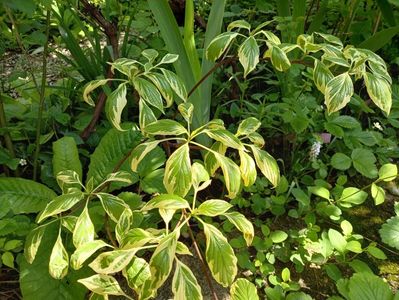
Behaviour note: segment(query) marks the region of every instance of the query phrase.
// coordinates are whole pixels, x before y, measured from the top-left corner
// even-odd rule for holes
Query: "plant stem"
[[[113,237],[113,236],[111,232],[109,222],[109,218],[107,214],[105,214],[104,219],[104,225],[107,236],[111,242],[114,247],[116,248],[119,246]]]
[[[0,128],[5,129],[3,136],[4,136],[4,143],[12,158],[16,158],[16,157],[13,144],[11,137],[9,133],[6,129],[7,127],[7,123],[4,106],[3,99],[1,93],[0,94]],[[19,177],[19,172],[17,168],[15,171],[15,175]]]
[[[205,275],[206,280],[209,286],[212,296],[214,300],[218,300],[218,297],[213,286],[212,281],[209,275],[208,270],[206,265],[202,254],[199,248],[195,238],[191,229],[190,223],[188,221],[187,223],[188,226],[187,226],[190,237],[193,243],[193,245],[199,259],[200,259],[203,272]]]
[[[192,88],[189,92],[187,96],[188,99],[194,92],[209,76],[217,69],[224,64],[228,64],[229,63],[235,59],[235,57],[229,57],[229,58],[221,60],[216,64],[200,79]]]
[[[39,106],[36,133],[35,151],[33,165],[34,169],[33,170],[33,180],[36,182],[38,174],[38,162],[40,151],[40,138],[42,126],[42,121],[44,105],[45,95],[46,84],[47,70],[47,59],[49,47],[49,41],[50,21],[51,11],[52,10],[48,9],[46,15],[46,40],[44,48],[42,59],[42,77],[40,89],[39,100]]]

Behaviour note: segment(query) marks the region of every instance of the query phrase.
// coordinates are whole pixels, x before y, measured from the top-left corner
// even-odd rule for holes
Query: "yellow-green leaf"
[[[106,103],[105,111],[109,120],[113,125],[116,128],[121,131],[123,131],[124,130],[120,127],[121,119],[122,112],[127,103],[126,94],[126,84],[120,84],[117,89],[112,92],[108,97]]]
[[[190,268],[181,262],[180,260],[176,259],[175,273],[173,279],[172,285],[172,289],[174,296],[174,300],[188,300],[186,299],[195,300],[202,300],[203,298],[201,292],[201,288],[196,279]]]
[[[326,86],[329,81],[334,78],[333,74],[331,72],[322,62],[317,59],[316,58],[314,62],[313,79],[315,84],[317,88],[320,92],[324,94]]]
[[[368,94],[374,103],[383,111],[387,114],[389,114],[391,109],[392,103],[392,95],[391,88],[388,82],[384,79],[369,72],[365,72],[364,77],[365,82]]]
[[[330,80],[327,84],[325,90],[325,102],[327,109],[328,113],[330,114],[339,110],[346,106],[349,102],[354,92],[353,84],[348,72],[339,75]]]
[[[189,152],[189,145],[186,143],[181,146],[171,155],[166,163],[165,169],[165,173],[163,182],[166,189],[168,193],[178,195],[183,197],[187,194],[190,189],[192,180],[191,171],[191,166]]]
[[[252,151],[257,165],[263,174],[273,185],[275,187],[279,184],[280,178],[280,174],[278,165],[276,161],[270,154],[263,150],[262,150],[255,146],[251,146]]]
[[[257,175],[255,162],[254,161],[247,153],[243,151],[239,151],[240,158],[241,162],[240,167],[241,175],[245,187],[248,187],[254,184],[256,180]]]
[[[95,233],[94,226],[90,218],[90,217],[87,206],[86,206],[79,217],[78,217],[73,234],[73,242],[76,248],[78,248],[85,243],[93,241]]]
[[[241,44],[238,50],[238,54],[239,60],[244,69],[244,78],[253,70],[254,70],[256,66],[259,62],[259,47],[254,37],[250,36]]]
[[[213,276],[215,280],[223,286],[226,287],[232,284],[237,273],[237,259],[232,248],[225,237],[223,235],[217,228],[212,225],[203,222],[204,227],[204,231],[206,238],[206,260]]]
[[[79,279],[78,282],[82,284],[88,289],[93,292],[102,295],[124,295],[124,293],[120,287],[118,281],[113,277],[108,275],[98,274],[97,274],[90,277],[82,279]]]
[[[61,279],[67,275],[69,262],[68,254],[62,243],[61,234],[59,233],[56,241],[54,245],[50,256],[49,265],[49,272],[52,277],[56,279]]]
[[[80,269],[85,261],[98,250],[106,246],[111,247],[111,246],[101,240],[95,240],[88,242],[79,246],[71,256],[70,261],[71,267],[76,270]]]

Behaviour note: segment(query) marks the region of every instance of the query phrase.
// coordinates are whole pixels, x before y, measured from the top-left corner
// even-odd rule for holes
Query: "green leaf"
[[[78,190],[82,190],[82,184],[78,174],[74,171],[70,170],[64,170],[66,171],[61,171],[57,174],[56,179],[57,177],[57,182],[60,187],[63,191],[64,195],[65,194]]]
[[[42,238],[42,241],[37,252],[35,260],[32,264],[28,263],[22,256],[19,264],[20,268],[20,285],[23,299],[29,300],[46,299],[65,299],[84,300],[87,292],[86,288],[77,283],[77,279],[89,276],[88,269],[83,267],[80,271],[69,270],[67,275],[62,280],[54,279],[49,273],[49,263],[52,247],[56,241],[58,236],[59,228],[58,222],[54,222],[46,225],[46,231]]]
[[[353,187],[349,187],[344,189],[340,198],[338,201],[342,202],[346,202],[351,203],[355,205],[359,205],[361,204],[367,199],[368,195],[367,193],[357,188]]]
[[[398,173],[398,169],[396,164],[387,163],[387,164],[382,165],[378,172],[379,178],[381,180],[388,182],[393,180],[397,177]]]
[[[350,157],[342,153],[335,153],[331,158],[331,164],[335,169],[342,170],[346,170],[350,168],[352,162]]]
[[[174,100],[174,93],[172,88],[166,78],[163,74],[151,72],[152,73],[146,73],[145,76],[154,84],[165,100],[166,102],[166,107],[170,107],[173,104]]]
[[[207,170],[211,177],[212,176],[213,176],[218,168],[220,167],[220,163],[213,152],[209,151],[205,155],[204,163]],[[219,142],[215,142],[211,147],[212,150],[217,152],[222,155],[224,155],[227,149],[223,144]]]
[[[223,172],[225,184],[228,192],[227,198],[228,197],[231,199],[235,198],[239,192],[241,187],[241,175],[239,167],[229,158],[226,157],[215,152],[214,153],[214,154]]]
[[[350,300],[355,300],[359,299],[366,300],[373,300],[377,299],[386,300],[391,300],[393,296],[388,284],[378,277],[373,274],[365,273],[355,273],[350,279],[348,285],[348,295]]]
[[[118,197],[110,194],[104,193],[98,193],[97,196],[100,200],[103,207],[105,211],[112,221],[113,220],[116,224],[125,210],[125,209],[129,209],[128,205],[121,199]]]
[[[68,210],[70,209],[84,198],[84,193],[83,193],[79,191],[68,194],[61,195],[55,198],[50,202],[49,202],[45,208],[38,217],[37,222],[39,223],[43,221],[43,220],[47,218]]]
[[[253,117],[251,117],[244,119],[239,125],[237,131],[236,136],[245,136],[257,131],[260,126],[261,126],[261,122],[257,119]]]
[[[136,253],[139,249],[132,248],[127,250],[115,250],[101,253],[98,257],[89,264],[89,267],[93,269],[96,273],[103,274],[107,274],[116,273],[120,271],[128,265],[133,258]]]
[[[161,95],[156,86],[147,80],[146,80],[142,78],[138,77],[133,80],[134,89],[135,88],[141,99],[145,101],[148,104],[156,108],[160,111],[163,112],[163,104]]]
[[[82,181],[82,166],[79,159],[79,155],[75,140],[71,137],[66,136],[60,139],[53,143],[53,173],[56,177],[58,173],[62,171],[71,170],[75,172],[79,175],[79,180]],[[76,187],[80,189],[80,186]]]
[[[254,229],[252,224],[249,220],[245,218],[245,216],[240,213],[236,212],[232,212],[228,213],[223,213],[223,214],[237,229],[243,233],[244,238],[246,241],[248,248],[252,243],[252,241],[254,237]]]
[[[133,228],[125,235],[121,245],[125,249],[136,248],[141,247],[150,242],[155,243],[159,241],[159,239],[151,233],[143,229],[139,228]]]
[[[185,102],[187,99],[187,94],[186,87],[184,83],[179,76],[178,76],[174,73],[166,69],[161,68],[161,70],[169,84],[178,97],[182,99]]]
[[[141,298],[147,298],[142,295],[149,291],[153,296],[156,291],[165,281],[168,277],[171,271],[175,257],[175,254],[177,242],[179,236],[179,232],[172,232],[163,238],[160,242],[158,246],[155,250],[151,258],[150,263],[151,277],[144,284],[141,291]]]
[[[215,140],[220,142],[226,146],[226,147],[230,147],[239,150],[245,150],[244,146],[238,138],[227,130],[221,129],[214,129],[212,130],[205,130],[204,132],[210,137]]]
[[[334,77],[330,70],[322,62],[317,59],[316,58],[314,62],[313,79],[315,84],[317,88],[320,92],[324,94],[325,92],[326,86],[329,81],[334,78]]]
[[[121,215],[121,216],[115,228],[115,233],[118,243],[121,244],[125,235],[126,235],[129,230],[131,226],[133,214],[130,208],[126,208]]]
[[[141,139],[141,135],[139,131],[132,128],[132,124],[127,124],[121,126],[125,131],[120,131],[116,129],[110,129],[103,137],[90,158],[90,163],[87,175],[87,179],[93,178],[93,182],[94,186],[97,186],[104,181],[108,174],[113,172],[115,168],[122,159],[127,156],[132,157],[128,155],[132,149],[137,146]],[[129,158],[127,159],[120,169],[126,171],[130,170]],[[111,191],[115,189],[117,185],[112,184],[108,190]]]
[[[8,251],[6,252],[4,252],[1,257],[1,260],[4,265],[10,267],[10,268],[14,268],[14,257],[12,253]]]
[[[243,151],[239,151],[240,158],[241,162],[240,167],[241,176],[245,187],[247,187],[251,186],[255,183],[257,175],[255,162],[254,161],[247,153]]]
[[[196,279],[190,268],[181,262],[180,260],[176,259],[175,273],[173,279],[172,286],[172,290],[174,295],[174,299],[179,300],[193,299],[194,300],[202,300],[203,298],[201,292],[201,288]]]
[[[192,165],[191,169],[192,175],[192,183],[194,188],[198,190],[201,190],[210,184],[210,179],[209,175],[207,171],[203,165],[195,161]],[[201,182],[204,182],[204,184],[200,185]]]
[[[380,49],[391,41],[393,37],[397,35],[399,32],[399,26],[394,26],[396,27],[390,27],[386,29],[384,29],[376,33],[372,36],[358,45],[358,48],[364,48],[375,52]]]
[[[78,218],[75,227],[73,234],[73,244],[74,244],[76,248],[78,248],[83,245],[94,240],[95,230],[94,231],[94,226],[90,218],[89,213],[87,206],[86,206]]]
[[[263,150],[262,150],[255,146],[251,146],[252,151],[257,165],[265,177],[271,182],[274,187],[278,186],[278,184],[280,180],[280,174],[278,165],[276,161],[270,154]]]
[[[141,55],[143,55],[146,59],[147,57],[148,62],[152,64],[154,60],[158,57],[159,53],[154,49],[146,49],[142,51]]]
[[[181,197],[174,194],[163,194],[153,198],[148,202],[147,202],[141,210],[145,211],[153,209],[166,209],[175,210],[189,208],[189,204],[186,200]]]
[[[365,82],[368,94],[375,104],[383,111],[388,115],[390,111],[392,104],[392,94],[390,84],[384,79],[369,72],[365,72],[364,77]]]
[[[204,227],[204,231],[206,238],[206,258],[208,265],[215,280],[223,286],[226,287],[232,284],[237,273],[237,259],[232,248],[225,237],[223,235],[217,228],[212,225],[203,222]]]
[[[49,262],[49,272],[52,277],[56,279],[61,279],[67,275],[69,262],[68,254],[62,243],[61,235],[60,232],[52,250]]]
[[[193,256],[193,255],[187,246],[183,243],[179,241],[177,243],[176,252],[177,254],[182,255],[188,255]]]
[[[194,108],[193,104],[189,102],[187,102],[179,104],[178,109],[181,114],[188,124],[191,124],[192,120],[192,119]]]
[[[359,254],[363,252],[360,242],[356,241],[357,240],[353,240],[348,242],[347,241],[346,250],[348,250],[355,253],[359,253]]]
[[[142,130],[144,129],[146,125],[150,124],[157,121],[157,119],[154,113],[150,107],[148,106],[144,100],[140,99],[139,102],[139,125]]]
[[[98,250],[106,246],[111,247],[111,246],[101,240],[93,240],[79,246],[71,256],[70,261],[71,267],[76,270],[80,269],[85,261]]]
[[[376,167],[375,165],[376,159],[372,151],[371,151],[367,149],[362,149],[358,148],[353,150],[351,156],[354,168],[360,173],[368,178],[373,178],[377,177],[378,172]]]
[[[229,210],[232,206],[231,204],[223,200],[216,199],[212,199],[210,200],[206,200],[205,202],[201,203],[199,207],[196,209],[194,214],[201,215],[203,215],[213,217],[224,214],[227,210]]]
[[[145,156],[155,149],[160,142],[159,140],[155,140],[157,141],[152,141],[140,144],[135,148],[133,150],[131,156],[132,157],[131,162],[131,168],[134,172],[138,172],[138,168],[140,163],[144,158]]]
[[[353,228],[350,222],[346,220],[343,220],[340,224],[340,226],[345,236],[348,236],[352,234],[353,230]]]
[[[238,33],[228,31],[221,34],[216,37],[210,42],[208,47],[206,50],[206,58],[211,61],[214,61],[221,57],[221,56],[226,50],[227,49],[238,34]]]
[[[367,252],[374,257],[378,259],[384,260],[388,258],[387,257],[384,252],[380,249],[374,246],[370,245],[367,248]]]
[[[112,92],[107,98],[105,109],[107,116],[108,120],[112,123],[115,128],[121,131],[123,130],[121,126],[120,127],[121,122],[121,118],[122,112],[127,103],[126,94],[126,84],[120,84],[117,89]]]
[[[277,231],[273,231],[270,235],[270,237],[274,244],[275,243],[281,243],[287,239],[288,238],[288,234],[286,232],[279,230],[275,230]]]
[[[34,229],[27,235],[25,243],[24,254],[26,259],[31,265],[33,261],[34,261],[41,242],[46,229],[46,225],[41,225],[43,226],[39,226]]]
[[[330,198],[330,191],[324,187],[320,186],[309,186],[308,188],[309,192],[310,192],[314,195],[321,197],[321,198],[329,200]]]
[[[90,277],[82,279],[79,279],[78,282],[82,284],[88,289],[93,292],[102,295],[125,295],[121,288],[120,287],[118,282],[114,277],[107,275],[101,274],[97,274]]]
[[[189,146],[187,142],[181,146],[171,155],[166,163],[165,170],[164,181],[164,185],[168,193],[178,195],[184,197],[188,192],[190,190],[192,178],[191,173],[191,165],[189,153]]]
[[[123,274],[124,276],[127,280],[129,286],[137,291],[144,283],[147,280],[151,278],[151,274],[149,265],[144,259],[136,257],[134,257],[130,264],[123,270]]]
[[[381,187],[378,186],[374,183],[372,183],[371,188],[371,194],[374,200],[375,205],[379,205],[383,203],[384,203],[385,199],[385,190]]]
[[[177,61],[179,57],[179,55],[175,54],[167,53],[161,60],[159,63],[160,64],[169,64],[173,63]]]
[[[271,60],[272,64],[278,71],[283,72],[289,69],[291,65],[291,64],[286,54],[279,46],[276,45],[271,47]]]
[[[251,26],[247,21],[243,20],[236,20],[232,22],[227,26],[227,31],[230,31],[235,28],[242,28],[247,30],[250,31],[251,27]]]
[[[343,237],[341,233],[334,229],[329,229],[328,232],[329,241],[334,248],[341,253],[344,253],[346,249],[347,243],[346,239]]]
[[[259,300],[259,296],[258,296],[256,288],[254,284],[243,278],[238,278],[233,284],[230,289],[230,292],[231,300]]]
[[[144,129],[144,130],[147,134],[154,135],[176,135],[188,134],[187,130],[179,123],[173,120],[165,119],[163,119],[147,125]]]
[[[95,104],[93,100],[90,96],[90,93],[94,90],[100,86],[104,85],[110,80],[108,79],[101,79],[97,80],[94,80],[89,82],[85,87],[83,93],[83,98],[85,102],[92,106],[95,106]]]
[[[250,36],[241,44],[238,50],[238,54],[239,60],[244,69],[244,78],[252,71],[254,70],[256,66],[259,62],[259,47],[254,37]]]
[[[328,113],[330,114],[339,110],[346,106],[347,103],[349,103],[354,91],[352,80],[347,72],[339,75],[330,80],[327,84],[325,88],[325,102],[327,109]]]
[[[30,180],[19,178],[0,177],[0,203],[7,203],[5,207],[13,211],[14,214],[29,213],[33,213],[41,211],[46,205],[50,201],[57,196],[52,190],[41,184]]]
[[[379,231],[382,241],[388,245],[397,249],[399,249],[399,216],[396,216],[391,218],[384,223]]]

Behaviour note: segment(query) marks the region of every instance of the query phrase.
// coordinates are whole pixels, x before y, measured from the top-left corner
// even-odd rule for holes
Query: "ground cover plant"
[[[1,21],[0,162],[0,294],[5,299],[293,299],[397,299],[399,282],[398,159],[399,98],[398,3],[394,1],[174,1],[70,0],[66,1],[26,0],[9,2],[0,0]]]

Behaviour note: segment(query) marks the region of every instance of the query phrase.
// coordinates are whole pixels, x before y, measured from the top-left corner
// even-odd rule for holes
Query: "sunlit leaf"
[[[223,235],[217,228],[212,225],[203,222],[204,227],[204,231],[206,238],[206,258],[208,265],[215,280],[223,286],[226,287],[232,284],[237,273],[237,259],[232,248],[225,237]]]

